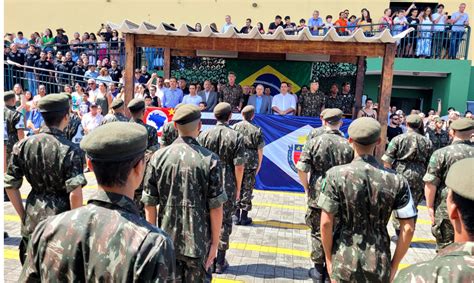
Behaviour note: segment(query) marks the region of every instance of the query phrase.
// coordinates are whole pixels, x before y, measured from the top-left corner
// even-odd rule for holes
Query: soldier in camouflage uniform
[[[334,83],[331,87],[329,92],[325,99],[325,108],[337,108],[342,110],[344,102],[343,99],[342,94],[341,96],[338,92],[338,85]]]
[[[377,144],[381,142],[380,136],[381,128],[379,122],[372,118],[363,117],[353,121],[349,128],[349,141],[352,145],[354,150],[354,160],[348,164],[334,167],[326,172],[326,177],[317,183],[321,191],[317,205],[322,209],[321,224],[321,233],[328,269],[331,279],[337,282],[389,282],[397,272],[398,266],[409,247],[414,231],[414,218],[417,214],[412,199],[408,183],[405,178],[394,171],[383,167],[372,154]],[[393,210],[401,225],[401,237],[406,240],[397,242],[395,256],[391,259],[390,240],[387,229],[387,225]],[[335,224],[334,217],[337,213],[338,217],[337,228],[333,231]]]
[[[37,135],[31,136],[15,144],[4,181],[4,186],[13,205],[22,220],[20,251],[20,261],[24,262],[26,249],[28,241],[38,223],[48,217],[82,206],[82,187],[87,183],[83,173],[84,155],[79,146],[66,139],[63,130],[68,123],[69,111],[69,101],[67,96],[63,94],[51,94],[42,98],[38,103],[38,108],[44,119],[45,125]],[[31,190],[26,201],[26,208],[24,208],[19,190],[22,184],[24,176],[31,186]]]
[[[446,176],[451,165],[457,161],[465,158],[474,157],[474,145],[470,140],[471,136],[474,132],[474,120],[466,118],[455,120],[451,125],[451,129],[454,133],[454,137],[451,145],[442,148],[434,152],[430,158],[426,174],[423,179],[425,182],[425,196],[428,209],[432,223],[432,233],[436,239],[438,250],[454,242],[454,232],[453,227],[448,217],[446,203],[446,199],[448,191],[445,185]]]
[[[199,143],[219,156],[221,161],[223,186],[228,198],[227,202],[224,205],[224,210],[223,221],[215,271],[217,273],[223,273],[228,266],[227,260],[225,258],[225,254],[229,247],[229,240],[232,230],[232,216],[236,208],[234,203],[239,200],[244,169],[244,150],[245,150],[243,138],[241,134],[229,127],[228,123],[232,116],[230,104],[223,102],[216,105],[214,109],[214,114],[218,122],[215,127],[201,133],[198,139]]]
[[[134,189],[140,184],[145,169],[144,154],[147,146],[146,141],[147,132],[142,126],[125,122],[116,122],[99,127],[82,140],[81,146],[87,154],[97,179],[98,189],[86,206],[51,217],[39,224],[33,234],[28,247],[28,256],[20,278],[21,282],[173,282],[175,269],[175,256],[172,241],[162,230],[148,223],[141,217],[133,201]]]
[[[236,77],[235,73],[231,71],[228,75],[228,84],[222,87],[219,93],[219,102],[226,102],[230,104],[233,112],[240,112],[242,108],[244,99],[243,90],[241,86],[235,83]]]
[[[439,149],[448,145],[450,141],[448,132],[442,128],[443,126],[443,120],[440,120],[442,119],[438,117],[436,118],[435,119],[435,127],[434,129],[428,128],[426,132],[426,136],[430,139],[433,145],[433,150],[435,150]]]
[[[163,127],[161,139],[161,142],[160,140],[162,146],[168,146],[172,144],[178,137],[178,132],[174,125],[174,123],[168,123],[163,126]]]
[[[342,124],[342,111],[338,109],[330,109],[325,112],[324,119],[325,133],[307,141],[297,164],[298,174],[305,190],[307,197],[308,210],[305,217],[306,223],[311,228],[311,237],[312,241],[311,258],[314,264],[314,268],[310,269],[309,276],[316,282],[323,282],[326,271],[324,266],[325,260],[321,239],[320,227],[321,209],[317,207],[317,203],[320,192],[316,185],[317,179],[324,176],[326,171],[335,166],[346,164],[352,161],[353,157],[353,151],[349,143],[341,134],[339,129]],[[308,173],[310,173],[310,179],[308,184]]]
[[[265,144],[261,129],[254,125],[252,122],[255,112],[255,108],[249,104],[242,111],[243,120],[232,127],[242,135],[245,148],[244,159],[245,168],[243,177],[242,188],[240,194],[240,199],[237,203],[237,208],[233,218],[233,223],[237,225],[248,225],[252,223],[252,219],[248,217],[248,213],[252,208],[253,188],[254,190],[256,176],[259,172],[263,157],[263,148]]]
[[[156,224],[157,212],[155,207],[159,204],[158,219],[158,226],[168,233],[174,242],[176,257],[176,282],[203,282],[212,274],[206,272],[214,261],[219,243],[220,228],[222,224],[223,203],[227,200],[227,196],[222,186],[220,161],[216,154],[201,146],[196,139],[202,124],[200,120],[201,115],[198,106],[189,104],[181,106],[175,113],[173,120],[179,132],[180,136],[173,144],[161,149],[154,154],[147,167],[142,201],[145,205],[147,220],[152,224]]]
[[[157,132],[155,128],[143,122],[143,117],[145,109],[145,103],[143,99],[139,98],[136,98],[131,100],[127,106],[129,110],[132,117],[130,120],[130,122],[139,124],[145,127],[148,133],[147,138],[147,150],[145,154],[145,160],[147,164],[152,155],[155,151],[159,149],[159,146]],[[144,210],[144,205],[141,201],[143,189],[143,182],[136,191],[135,189],[135,195],[134,200],[139,209],[141,216],[145,217]]]
[[[115,98],[111,104],[112,113],[106,114],[101,123],[101,125],[103,125],[107,123],[119,121],[125,122],[129,120],[124,114],[124,101],[120,98]],[[155,131],[156,133],[156,128]]]
[[[355,95],[350,91],[351,87],[350,82],[346,82],[342,84],[341,98],[342,96],[342,106],[341,111],[342,109],[343,113],[347,115],[347,114],[352,115],[354,111]]]
[[[318,117],[321,113],[322,110],[324,110],[326,97],[323,92],[319,91],[319,81],[312,81],[310,85],[310,89],[308,93],[303,94],[303,93],[299,96],[298,103],[299,104],[298,113],[299,116]]]
[[[424,123],[418,114],[413,114],[406,117],[407,127],[407,132],[392,139],[388,146],[386,151],[382,158],[385,167],[395,169],[398,173],[403,175],[407,180],[412,194],[415,207],[420,203],[424,195],[424,186],[423,177],[425,174],[429,159],[432,153],[432,144],[430,140],[419,133],[422,129]],[[397,237],[399,234],[399,224],[395,217],[393,222]]]
[[[474,175],[470,174],[466,175],[466,172],[474,172],[474,158],[467,158],[454,163],[449,170],[446,179],[446,186],[450,189],[448,193],[447,203],[449,218],[454,227],[463,227],[455,230],[455,242],[439,251],[433,260],[421,263],[415,264],[401,271],[395,279],[395,282],[403,283],[408,282],[474,282],[474,222],[471,220],[474,219],[474,190],[472,190],[472,184],[474,184]]]
[[[5,102],[4,111],[4,138],[6,150],[5,163],[4,161],[5,166],[9,161],[12,150],[15,143],[24,138],[25,121],[23,115],[17,111],[15,106],[16,102],[16,97],[14,92],[10,91],[4,93],[4,104]]]
[[[326,131],[323,121],[324,114],[331,108],[327,108],[323,110],[320,115],[320,119],[322,123],[322,124],[320,127],[312,129],[310,133],[308,135],[307,140],[310,140],[317,136],[324,134]],[[340,130],[339,133],[341,136],[345,136],[344,135]]]

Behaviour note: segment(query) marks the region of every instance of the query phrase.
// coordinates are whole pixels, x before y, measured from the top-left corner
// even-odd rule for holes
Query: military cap
[[[417,114],[411,114],[406,117],[406,121],[408,125],[409,124],[413,126],[420,126],[422,122],[422,118]]]
[[[67,110],[69,107],[69,99],[67,95],[60,93],[56,93],[54,94],[50,94],[45,96],[41,99],[39,100],[38,104],[38,108],[41,113],[50,112],[58,112]]]
[[[460,119],[453,121],[450,126],[451,129],[459,131],[466,131],[474,129],[474,120],[467,118],[460,118]]]
[[[111,108],[113,109],[117,109],[123,106],[124,105],[124,101],[120,98],[116,98],[116,100],[115,98],[111,104]]]
[[[12,91],[6,91],[4,94],[4,101],[7,101],[15,97],[15,93]]]
[[[63,94],[69,97],[67,98],[71,100],[72,100],[72,94],[71,94],[67,92],[62,92],[59,94]]]
[[[200,109],[196,105],[190,104],[184,104],[179,107],[174,114],[172,120],[173,121],[180,125],[183,125],[197,120],[201,118],[201,114]]]
[[[464,198],[474,200],[474,190],[472,190],[472,186],[474,183],[474,174],[466,174],[466,172],[474,172],[474,158],[465,158],[458,161],[451,166],[447,174],[445,184],[453,191]]]
[[[317,79],[312,79],[310,83],[319,83],[319,80]]]
[[[254,106],[250,105],[248,105],[244,107],[241,112],[242,114],[247,113],[254,113],[255,111],[255,110]]]
[[[141,125],[136,123],[120,122],[116,122],[112,123],[108,123],[99,127],[83,138],[80,144],[80,146],[86,153],[89,158],[93,161],[100,161],[104,162],[113,161],[122,161],[133,158],[142,153],[144,153],[147,147],[147,129]]]
[[[349,127],[348,131],[350,138],[356,142],[363,145],[368,145],[373,144],[379,139],[381,131],[381,127],[379,122],[373,118],[367,117],[362,117],[353,121]]]
[[[320,114],[320,117],[324,117],[325,113],[332,108],[326,108],[323,110],[322,111]]]
[[[145,108],[145,103],[143,99],[139,98],[133,98],[128,104],[128,109],[132,112],[136,112],[141,110]]]
[[[221,102],[216,105],[213,112],[215,115],[216,116],[223,117],[227,116],[232,112],[230,103],[225,102]]]
[[[336,108],[331,108],[333,109],[329,109],[324,113],[323,118],[326,122],[330,123],[334,123],[339,122],[342,118],[343,113],[340,109]]]

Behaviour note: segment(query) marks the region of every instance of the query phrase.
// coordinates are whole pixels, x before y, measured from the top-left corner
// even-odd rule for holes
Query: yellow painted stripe
[[[271,207],[284,209],[297,210],[306,211],[308,207],[304,206],[288,205],[277,204],[273,203],[257,202],[252,202],[252,205],[256,206],[265,207]]]
[[[430,225],[431,227],[431,222],[430,220],[420,219],[418,217],[416,224],[423,224]]]
[[[279,191],[263,190],[255,189],[254,192],[256,192],[264,194],[268,194],[285,195],[289,195],[303,197],[305,196],[305,194],[301,192],[291,192]]]
[[[231,242],[230,244],[230,248],[233,249],[250,251],[254,251],[268,253],[280,254],[309,258],[310,256],[310,252],[306,251],[290,249],[276,247],[268,246],[257,245],[244,243],[239,243]]]
[[[400,263],[399,266],[398,270],[401,270],[406,268],[410,266],[411,264]]]
[[[19,251],[14,249],[12,249],[4,248],[4,258],[6,259],[19,260]]]
[[[412,239],[412,243],[416,243],[431,244],[436,244],[436,240],[435,239],[427,238],[421,238],[413,237]]]
[[[4,221],[7,222],[21,222],[20,217],[17,215],[10,215],[4,214]]]
[[[274,220],[262,220],[254,219],[252,223],[256,225],[278,228],[296,229],[299,230],[309,230],[308,226],[304,224],[301,224],[287,223]]]

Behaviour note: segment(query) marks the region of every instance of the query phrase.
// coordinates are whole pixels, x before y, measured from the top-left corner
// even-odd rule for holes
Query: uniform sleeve
[[[144,205],[149,206],[155,206],[159,204],[159,193],[157,185],[157,173],[154,165],[156,161],[156,153],[151,159],[147,166],[143,184],[143,191],[141,201]]]
[[[176,269],[175,262],[176,262],[174,249],[172,241],[168,237],[163,234],[155,232],[152,232],[147,235],[138,252],[135,268],[134,282],[174,282]]]
[[[305,95],[300,95],[298,102],[298,106],[299,104],[302,108],[304,104]]]
[[[41,282],[41,275],[40,277],[41,269],[41,262],[43,258],[43,254],[46,250],[41,239],[46,227],[47,221],[48,220],[44,220],[37,225],[28,243],[26,260],[25,261],[22,271],[18,280],[20,282]]]
[[[65,175],[65,179],[66,191],[69,193],[78,187],[82,187],[86,185],[87,181],[84,175],[83,170],[83,166],[85,162],[84,157],[84,153],[79,149],[74,149],[69,152],[65,158],[64,163],[64,168],[63,168]]]
[[[237,137],[236,149],[234,153],[234,155],[233,164],[236,166],[243,165],[244,163],[244,159],[245,147],[242,135],[238,134]]]
[[[385,153],[382,157],[382,161],[392,164],[393,164],[396,159],[396,154],[398,151],[398,139],[394,138],[389,144]]]
[[[155,151],[157,150],[157,146],[159,145],[158,140],[157,130],[155,128],[151,127],[150,135],[149,140],[149,144],[147,146],[148,149]]]
[[[435,186],[439,186],[441,182],[442,174],[441,170],[442,170],[443,159],[442,156],[439,151],[435,151],[431,157],[429,162],[428,165],[426,173],[423,178],[424,183],[425,182],[434,184]]]
[[[318,200],[317,206],[324,210],[328,213],[332,214],[336,214],[338,212],[340,204],[339,194],[337,190],[337,186],[335,184],[336,177],[332,174],[328,173],[325,179],[319,178],[316,187],[320,189],[321,193]]]
[[[221,165],[219,160],[216,156],[215,158],[211,158],[210,170],[209,183],[209,187],[207,193],[208,204],[210,209],[219,208],[223,203],[227,201],[228,197],[223,189],[221,175],[222,177],[221,170]]]
[[[262,149],[265,145],[265,144],[262,131],[260,128],[257,133],[257,147],[258,149]]]
[[[24,174],[21,165],[21,160],[19,156],[20,152],[20,144],[16,143],[13,148],[10,160],[7,160],[8,164],[6,173],[4,177],[4,188],[15,189],[20,189],[22,185]]]
[[[303,150],[300,156],[298,163],[296,164],[296,168],[299,170],[307,173],[310,172],[311,167],[312,155],[311,157],[312,147],[313,143],[311,139],[307,139],[306,143],[303,148]]]

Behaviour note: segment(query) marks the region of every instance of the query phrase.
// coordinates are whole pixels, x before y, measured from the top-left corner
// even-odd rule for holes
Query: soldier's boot
[[[250,225],[252,222],[252,218],[248,217],[248,211],[244,210],[242,210],[241,215],[240,221],[240,225]]]
[[[218,250],[216,261],[216,264],[215,273],[220,274],[224,273],[225,271],[229,266],[229,265],[226,259],[225,258],[226,251],[224,250]]]
[[[323,264],[314,264],[315,267],[310,269],[308,273],[309,277],[313,280],[314,283],[323,283],[324,281],[324,268]]]
[[[236,209],[236,210],[233,216],[232,217],[232,221],[234,225],[240,225],[241,223],[241,213],[240,209]]]

